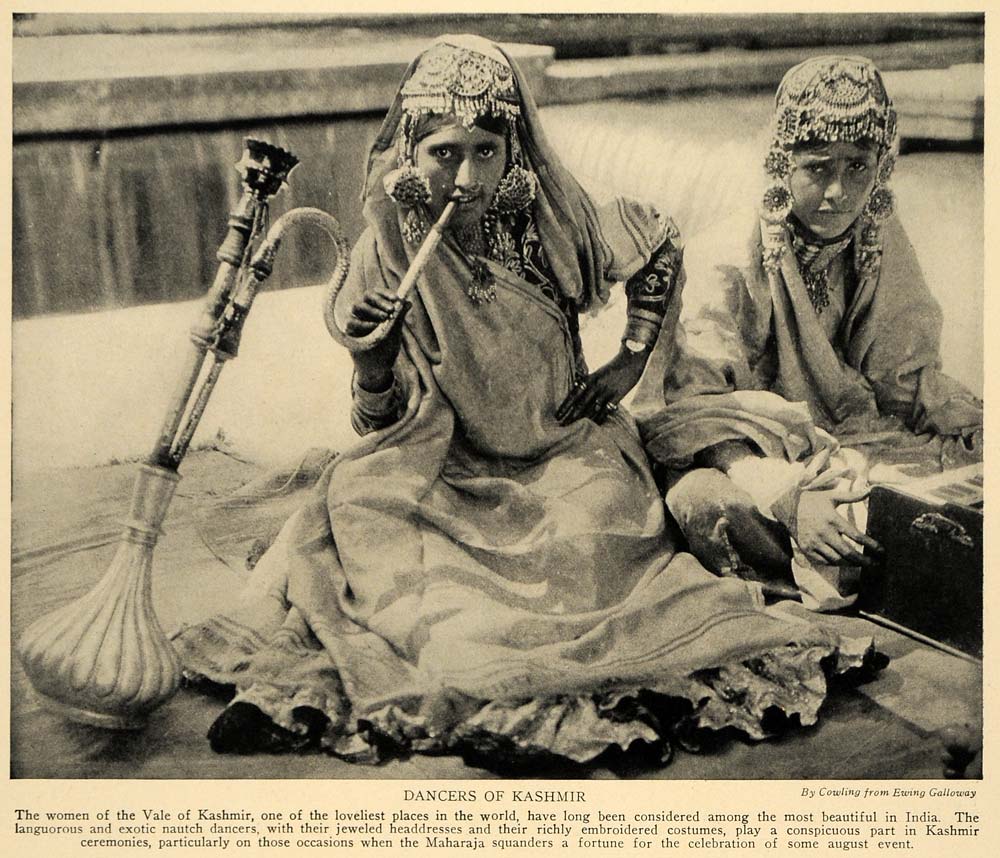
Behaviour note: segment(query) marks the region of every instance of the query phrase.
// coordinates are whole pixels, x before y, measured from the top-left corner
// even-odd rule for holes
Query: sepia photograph
[[[366,13],[331,7],[326,13],[18,12],[12,15],[10,780],[387,780],[425,782],[558,780],[983,782],[985,13],[981,11],[887,12],[593,13]]]

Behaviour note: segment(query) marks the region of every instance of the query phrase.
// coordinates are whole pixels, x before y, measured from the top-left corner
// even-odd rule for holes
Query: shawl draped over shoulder
[[[464,291],[472,275],[463,257],[443,241],[416,285],[395,371],[407,401],[400,420],[362,437],[330,462],[255,567],[247,590],[230,611],[183,630],[174,639],[189,676],[236,688],[234,702],[254,705],[283,736],[302,737],[321,722],[319,745],[350,760],[375,761],[386,741],[417,751],[505,748],[516,754],[552,754],[578,761],[591,760],[609,748],[668,739],[652,717],[622,713],[640,691],[685,700],[697,726],[734,726],[762,738],[762,713],[775,705],[811,724],[825,693],[824,669],[858,664],[864,648],[842,642],[830,631],[769,612],[753,583],[714,578],[689,554],[678,553],[633,420],[624,409],[601,426],[585,419],[560,427],[553,413],[572,386],[577,359],[566,320],[555,300],[496,264],[497,299],[475,306]],[[537,110],[515,64],[522,100],[518,127],[527,166],[539,176],[536,222],[559,289],[581,309],[606,296],[610,284],[638,270],[662,238],[663,224],[650,209],[620,199],[600,212],[552,154],[538,124]],[[392,146],[401,113],[398,97],[373,148],[364,197],[368,227],[357,244],[339,310],[376,285],[397,286],[413,252],[400,237],[398,209],[383,191],[382,176],[395,165]],[[270,499],[249,492],[225,514],[252,529]]]
[[[823,428],[846,446],[863,447],[873,461],[930,459],[939,468],[970,457],[963,439],[982,427],[982,402],[940,370],[941,311],[925,282],[916,254],[896,216],[882,226],[882,257],[877,276],[862,277],[848,298],[842,322],[831,342],[806,294],[793,252],[785,252],[778,275],[769,278],[763,266],[759,219],[755,216],[738,217],[707,231],[687,247],[688,278],[680,324],[673,338],[662,336],[632,403],[649,453],[675,470],[689,467],[698,452],[726,440],[751,440],[764,454],[794,461],[824,445]]]

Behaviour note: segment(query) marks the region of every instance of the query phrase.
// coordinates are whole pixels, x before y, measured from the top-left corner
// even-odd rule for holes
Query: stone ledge
[[[259,34],[235,41],[215,35],[80,36],[18,39],[14,43],[13,135],[83,134],[174,125],[225,124],[280,118],[385,112],[409,62],[428,43],[425,39],[376,44],[335,45],[289,41],[286,36],[262,43]],[[541,89],[545,68],[555,56],[552,48],[537,45],[513,44],[505,46],[519,62],[534,90]]]
[[[945,70],[939,69],[889,72],[885,76],[886,87],[892,96],[900,118],[900,132],[903,137],[955,141],[982,141],[984,137],[984,66],[980,62],[953,66]]]
[[[265,30],[236,39],[226,34],[81,35],[14,39],[13,121],[14,137],[66,134],[82,135],[179,125],[220,125],[267,119],[384,113],[408,62],[428,41],[421,39],[374,42]],[[815,47],[780,48],[756,51],[726,48],[691,54],[632,56],[608,59],[555,61],[552,47],[509,43],[508,48],[520,62],[540,104],[575,103],[708,89],[773,88],[791,65],[821,50]],[[883,70],[939,68],[983,60],[983,40],[975,37],[854,46],[850,51],[870,56]],[[981,103],[964,114],[939,116],[935,123],[921,117],[917,125],[932,132],[918,134],[956,139],[982,139]]]
[[[774,88],[790,66],[818,53],[843,51],[869,57],[883,70],[936,68],[983,61],[984,42],[976,37],[928,41],[858,45],[845,48],[798,47],[759,51],[728,48],[699,53],[556,62],[546,71],[546,97],[549,103],[577,103],[617,97],[640,97],[647,94],[679,92],[717,88]]]
[[[975,39],[860,46],[851,52],[871,57],[885,73],[886,83],[898,110],[902,137],[951,141],[983,141],[984,131],[984,86],[981,42]],[[760,87],[773,90],[787,69],[813,52],[797,48],[766,51],[721,50],[698,54],[664,57],[638,57],[553,63],[546,72],[546,95],[549,102],[578,103],[625,96],[634,98],[655,93],[681,93],[707,89]],[[943,62],[951,68],[935,68]]]

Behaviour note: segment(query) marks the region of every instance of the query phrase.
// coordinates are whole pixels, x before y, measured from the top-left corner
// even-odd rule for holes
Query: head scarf
[[[771,145],[764,164],[770,183],[764,192],[762,204],[764,263],[767,270],[776,271],[787,247],[788,217],[794,202],[788,181],[794,166],[791,154],[796,147],[813,143],[872,141],[877,151],[876,181],[854,230],[856,270],[861,275],[877,274],[882,244],[880,225],[894,212],[894,200],[888,185],[898,151],[897,115],[878,69],[866,58],[845,56],[820,56],[805,61],[787,71],[776,92]]]
[[[363,197],[365,219],[374,231],[383,267],[390,272],[406,271],[412,251],[401,237],[402,224],[399,210],[383,188],[386,175],[396,169],[410,144],[409,134],[418,116],[443,112],[453,114],[468,127],[483,115],[498,115],[509,119],[511,152],[521,158],[525,167],[534,173],[537,183],[533,214],[544,250],[561,293],[581,310],[591,305],[595,298],[606,301],[607,289],[603,274],[608,253],[598,227],[596,213],[588,195],[562,165],[542,131],[538,109],[519,67],[501,47],[480,37],[468,35],[444,35],[411,62],[369,154]]]

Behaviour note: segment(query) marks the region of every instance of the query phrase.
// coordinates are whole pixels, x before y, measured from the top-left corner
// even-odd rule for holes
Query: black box
[[[884,548],[884,554],[866,552],[879,562],[862,571],[857,608],[975,657],[982,658],[983,636],[983,506],[935,502],[892,487],[876,486],[870,494],[867,531]]]

